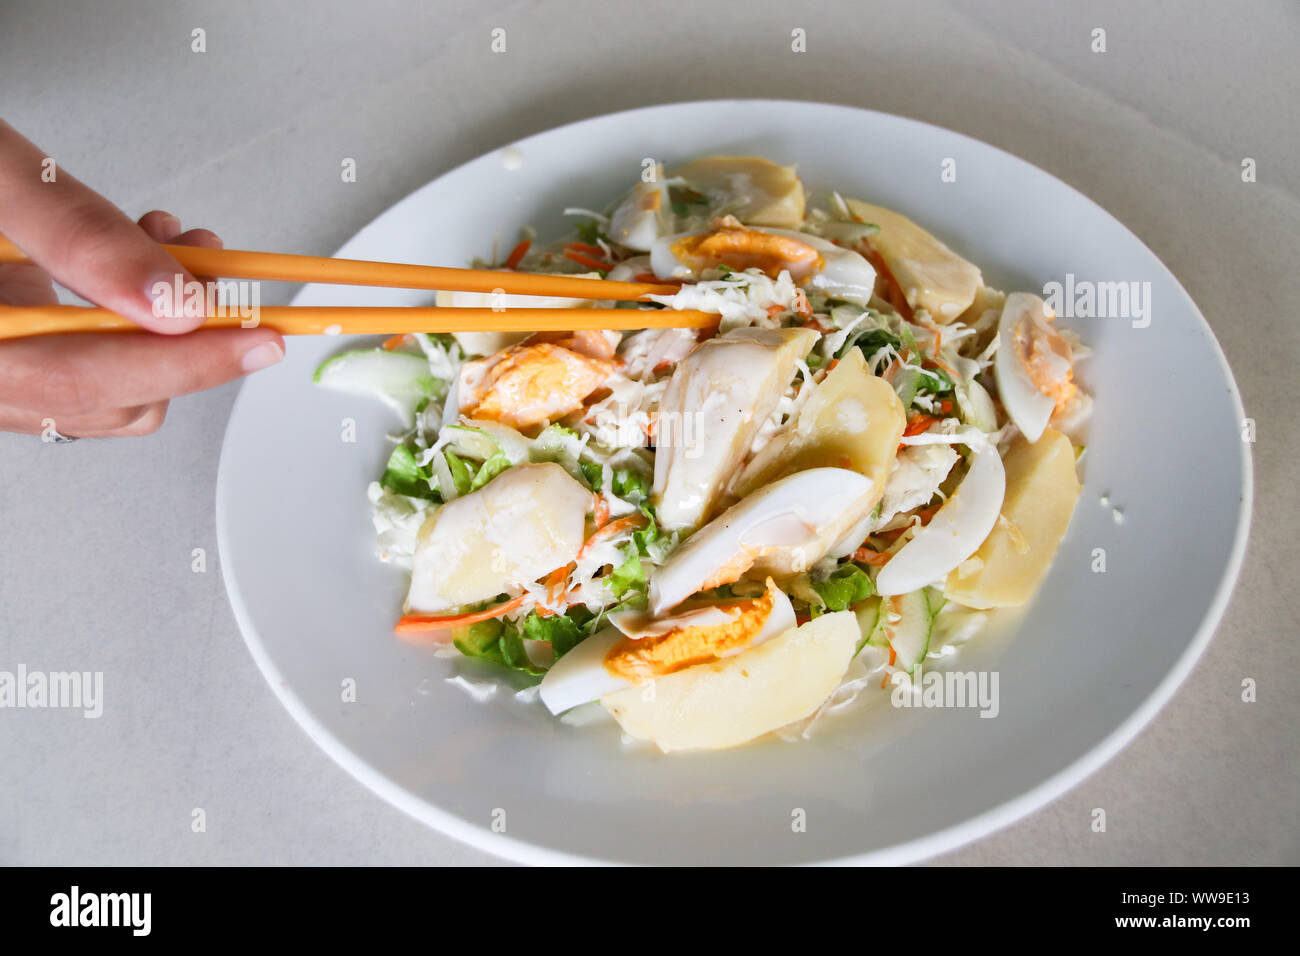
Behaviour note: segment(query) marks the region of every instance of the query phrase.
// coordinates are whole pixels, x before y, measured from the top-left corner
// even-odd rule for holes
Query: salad
[[[578,209],[574,235],[544,244],[528,232],[493,268],[668,283],[678,291],[624,307],[698,309],[718,315],[710,328],[396,336],[379,347],[336,354],[316,371],[320,385],[382,398],[403,421],[383,474],[368,487],[380,559],[410,570],[410,585],[397,633],[445,652],[489,662],[555,715],[609,713],[629,736],[671,751],[727,748],[775,731],[801,738],[829,711],[906,681],[984,629],[994,611],[1029,601],[1048,569],[1078,500],[1079,437],[1092,403],[1074,380],[1074,364],[1088,353],[1038,295],[986,287],[980,269],[908,218],[887,208],[834,193],[812,205],[794,168],[757,157],[713,156],[670,169],[652,167],[604,214]],[[455,292],[438,294],[438,305],[511,307],[613,304]]]

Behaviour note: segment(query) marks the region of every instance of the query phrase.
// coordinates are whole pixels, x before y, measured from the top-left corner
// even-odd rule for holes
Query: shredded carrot
[[[872,534],[875,537],[881,538],[892,543],[902,532],[904,528],[897,528],[895,529],[881,530],[873,531]]]
[[[933,424],[939,420],[937,417],[926,414],[921,414],[913,417],[908,423],[903,432],[904,436],[910,437],[923,433]]]
[[[563,256],[573,261],[592,269],[603,272],[607,272],[612,269],[612,265],[606,262],[599,261],[581,253],[566,250]]]
[[[890,653],[888,663],[890,667],[894,666],[896,659],[896,654],[891,642],[889,646]],[[887,672],[882,678],[881,688],[883,689],[887,686],[888,680],[890,675]]]
[[[575,251],[589,254],[593,256],[602,258],[606,257],[606,251],[598,246],[581,242],[572,242],[565,246],[565,251]]]
[[[777,304],[771,304],[766,309],[766,313],[769,317],[774,318],[780,315],[786,311],[785,307]]]
[[[410,333],[399,333],[388,338],[382,344],[382,348],[386,350],[391,351],[401,347],[409,343],[413,338]]]
[[[594,544],[603,539],[617,535],[627,530],[641,527],[645,522],[645,518],[641,513],[637,512],[609,522],[596,529],[593,533],[584,543],[580,549],[577,556],[582,557]]]
[[[531,247],[531,240],[523,240],[515,246],[507,258],[504,264],[505,268],[513,270],[517,268],[520,263]]]
[[[920,518],[922,526],[928,525],[941,506],[939,505],[933,505],[916,512],[916,516]]]
[[[811,319],[814,314],[810,303],[804,290],[800,288],[796,289],[795,304],[795,311],[806,318]]]
[[[828,372],[834,369],[839,364],[840,360],[838,358],[834,358],[827,364],[827,370]]]
[[[884,565],[892,558],[892,554],[878,552],[869,548],[864,545],[855,551],[850,558],[854,561],[878,567]]]
[[[895,358],[881,376],[888,382],[891,382],[900,365],[899,359]]]
[[[609,521],[610,515],[608,504],[602,495],[597,494],[595,499],[594,512],[594,521],[597,528],[603,527]]]
[[[926,359],[922,364],[922,368],[938,367],[947,373],[956,380],[960,379],[958,373],[946,364],[936,359]]]
[[[947,398],[941,401],[939,407],[939,411],[945,414],[951,412],[953,409],[953,402]]]
[[[575,565],[570,564],[556,569],[544,581],[547,593],[547,603],[552,604],[560,603],[564,596],[564,584]],[[539,604],[535,610],[539,617],[545,617],[554,616],[556,612],[547,607]]]
[[[495,606],[478,611],[465,614],[435,616],[431,615],[405,615],[400,619],[395,628],[397,634],[406,634],[439,629],[447,629],[464,626],[496,618],[520,607],[528,596],[527,592]]]

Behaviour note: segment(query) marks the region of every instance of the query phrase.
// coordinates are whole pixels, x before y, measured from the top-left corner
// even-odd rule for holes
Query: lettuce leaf
[[[383,488],[399,494],[436,501],[441,500],[429,469],[418,464],[413,449],[408,445],[402,444],[395,447],[391,454],[380,482]]]
[[[545,669],[533,664],[526,654],[519,630],[512,623],[497,618],[455,629],[453,633],[453,644],[464,655],[473,658],[490,661],[533,676],[539,676],[545,673]]]
[[[533,611],[520,622],[521,637],[529,640],[546,641],[550,643],[557,660],[588,636],[584,629],[575,618],[569,614],[542,617]]]
[[[640,551],[635,542],[631,542],[623,548],[624,561],[605,579],[608,586],[616,598],[621,598],[630,590],[645,590],[646,578]]]
[[[443,452],[458,494],[463,495],[468,494],[472,487],[473,475],[468,463],[453,452],[447,450]]]
[[[850,562],[840,566],[828,577],[820,581],[811,581],[811,587],[824,602],[824,607],[813,611],[814,616],[821,612],[833,612],[842,611],[876,593],[874,583],[862,567]]]
[[[482,463],[470,484],[470,490],[477,490],[506,470],[511,467],[512,463],[509,457],[502,452],[498,452]]]

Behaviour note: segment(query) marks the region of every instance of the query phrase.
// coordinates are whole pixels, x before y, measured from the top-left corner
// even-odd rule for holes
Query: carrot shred
[[[593,518],[597,528],[603,527],[609,521],[610,515],[608,504],[602,495],[597,495],[595,501]]]
[[[582,557],[594,544],[605,538],[611,537],[630,529],[641,527],[645,522],[645,518],[641,513],[637,512],[609,522],[596,529],[593,533],[583,544],[578,553],[578,557]]]
[[[572,242],[565,246],[565,251],[576,251],[582,253],[586,253],[596,257],[604,258],[606,254],[605,250],[598,246],[581,242]]]
[[[400,333],[387,338],[382,344],[382,348],[389,351],[397,349],[409,343],[413,338],[410,333]]]
[[[395,628],[397,634],[406,634],[439,629],[447,629],[464,626],[496,618],[520,607],[528,596],[526,592],[497,605],[471,613],[451,615],[405,615],[400,619]]]
[[[531,240],[523,240],[516,245],[507,258],[504,264],[505,268],[513,270],[517,268],[520,263],[531,247]]]
[[[564,590],[563,586],[569,574],[576,565],[570,564],[556,569],[545,579],[544,583],[547,593],[547,601],[552,604],[559,603],[564,596]],[[557,614],[548,607],[539,604],[535,610],[539,617],[549,617]]]
[[[565,250],[564,256],[573,261],[592,269],[603,272],[607,272],[612,269],[612,265],[606,262],[596,260],[582,253]]]
[[[904,436],[909,437],[914,436],[926,431],[930,426],[939,420],[937,417],[926,414],[921,414],[913,417],[908,423],[903,432]]]
[[[941,506],[939,505],[933,505],[916,512],[916,516],[920,518],[922,526],[928,525]]]
[[[889,646],[890,653],[888,663],[892,668],[896,661],[896,654],[891,642]],[[881,688],[883,689],[887,686],[888,680],[890,675],[887,672],[882,678]]]
[[[854,561],[878,567],[884,565],[892,558],[892,554],[881,553],[864,546],[855,551],[850,558]]]
[[[937,359],[926,359],[922,364],[922,368],[936,367],[941,369],[947,373],[956,380],[960,379],[960,375],[953,369],[945,363]]]

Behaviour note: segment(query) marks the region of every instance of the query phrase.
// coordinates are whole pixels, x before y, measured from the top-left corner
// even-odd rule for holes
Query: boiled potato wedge
[[[870,374],[860,349],[851,349],[830,371],[800,410],[796,421],[760,450],[740,475],[733,490],[740,498],[786,475],[817,467],[837,467],[855,470],[872,480],[874,497],[865,507],[869,512],[879,500],[896,457],[899,441],[906,424],[905,412],[895,390],[883,379]]]
[[[406,611],[439,614],[506,593],[518,593],[524,586],[575,558],[585,538],[585,516],[592,508],[592,493],[555,462],[515,465],[480,489],[455,499],[433,511],[418,532],[410,587],[406,603]]]
[[[859,624],[851,610],[827,614],[719,662],[697,665],[637,687],[606,696],[600,701],[630,736],[653,742],[664,752],[717,749],[739,745],[813,713],[835,689],[847,669],[860,636]]]
[[[1006,492],[999,522],[971,560],[949,573],[944,593],[952,600],[976,608],[1015,606],[1026,603],[1033,596],[1051,563],[1068,526],[1080,491],[1074,448],[1066,435],[1049,428],[1034,445],[1019,436],[1005,457]]]
[[[855,200],[846,200],[850,212],[861,221],[879,226],[880,231],[866,241],[882,258],[902,290],[908,304],[914,309],[925,309],[934,321],[943,324],[951,323],[970,307],[983,283],[980,270],[909,219],[886,208]]]
[[[727,210],[743,222],[749,225],[796,229],[802,224],[805,213],[805,192],[793,166],[782,166],[760,157],[738,156],[712,156],[693,161],[670,171],[669,176],[684,178],[689,186],[708,195],[727,195],[737,200]]]

